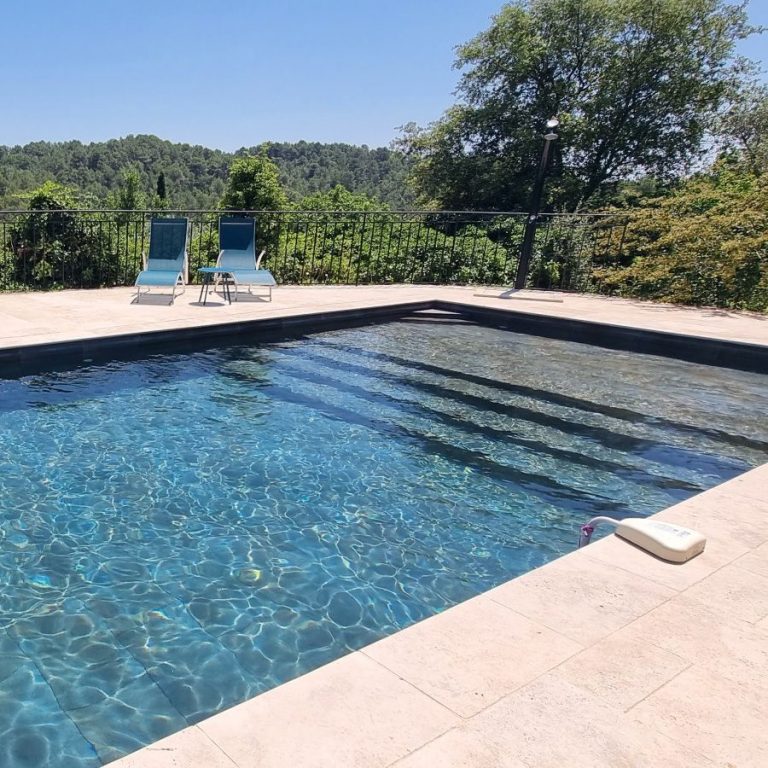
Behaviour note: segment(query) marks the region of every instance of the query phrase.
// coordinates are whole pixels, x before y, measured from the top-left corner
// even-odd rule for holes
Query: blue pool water
[[[595,514],[647,515],[768,460],[768,426],[754,414],[768,412],[765,377],[510,333],[445,319],[427,317],[258,346],[240,345],[0,381],[0,767],[95,766],[107,762],[503,582],[574,548],[579,524]]]

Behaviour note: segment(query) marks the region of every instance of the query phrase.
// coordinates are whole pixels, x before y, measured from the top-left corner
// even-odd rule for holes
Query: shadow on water
[[[455,378],[471,383],[527,397],[548,403],[591,413],[595,413],[628,422],[660,426],[684,435],[701,436],[739,447],[745,447],[768,453],[768,441],[757,440],[743,435],[736,435],[716,429],[685,424],[620,407],[612,406],[566,395],[559,393],[491,379],[473,374],[401,357],[387,353],[368,350],[330,340],[314,339],[315,343],[322,344],[363,358],[388,362],[410,369],[431,373],[441,377]]]

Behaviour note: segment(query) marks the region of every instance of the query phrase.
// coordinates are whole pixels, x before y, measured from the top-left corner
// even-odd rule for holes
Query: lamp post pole
[[[515,291],[525,287],[528,272],[532,255],[537,225],[540,212],[544,181],[549,160],[551,144],[558,136],[554,131],[560,123],[555,117],[548,120],[546,124],[548,131],[544,136],[545,141],[540,162],[531,195],[529,206],[529,212],[526,224],[514,286]]]

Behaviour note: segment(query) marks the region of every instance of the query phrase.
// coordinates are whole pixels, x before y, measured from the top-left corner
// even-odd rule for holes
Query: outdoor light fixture
[[[557,134],[553,131],[559,126],[559,119],[553,117],[546,121],[546,126],[549,130],[544,136],[545,140],[550,141],[554,140],[558,138]]]

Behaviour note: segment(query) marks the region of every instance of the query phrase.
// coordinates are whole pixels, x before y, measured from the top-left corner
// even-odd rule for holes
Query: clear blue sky
[[[336,141],[385,147],[397,134],[397,127],[412,120],[425,126],[453,103],[458,74],[452,67],[456,46],[487,27],[503,0],[196,0],[6,0],[2,4],[2,69],[0,73],[0,144],[12,145],[37,140],[59,141],[73,139],[89,142],[140,133],[228,150],[266,141]],[[765,62],[768,35],[740,46],[745,56]],[[768,26],[768,0],[750,0],[751,21]]]

